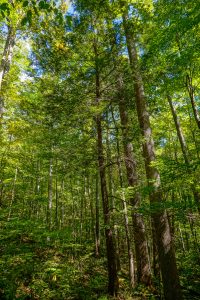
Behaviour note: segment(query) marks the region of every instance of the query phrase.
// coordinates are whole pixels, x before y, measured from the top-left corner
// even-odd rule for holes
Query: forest
[[[200,1],[193,0],[0,0],[0,253],[0,299],[11,300],[71,300],[196,300],[200,299],[200,121]]]

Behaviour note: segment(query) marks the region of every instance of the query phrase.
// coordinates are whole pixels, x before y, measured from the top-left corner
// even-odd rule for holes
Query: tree
[[[123,14],[123,22],[129,56],[130,64],[134,81],[135,97],[138,119],[142,135],[144,139],[143,146],[143,153],[145,161],[145,165],[147,178],[150,189],[150,201],[152,205],[159,204],[162,200],[162,195],[160,181],[160,176],[158,170],[151,165],[155,160],[155,156],[154,143],[151,131],[151,127],[145,97],[143,83],[139,67],[135,39],[128,23],[128,14],[126,7],[122,6],[125,10]],[[177,271],[175,254],[168,220],[166,211],[159,209],[160,211],[153,212],[152,215],[156,232],[156,241],[158,249],[160,266],[161,268],[165,299],[182,299],[179,280]],[[171,274],[170,279],[168,276],[169,272]]]

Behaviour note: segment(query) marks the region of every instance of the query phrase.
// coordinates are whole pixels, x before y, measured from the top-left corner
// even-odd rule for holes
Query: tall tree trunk
[[[60,216],[59,227],[61,230],[64,226],[65,220],[64,221],[65,215],[65,209],[64,202],[65,196],[64,198],[65,183],[65,179],[63,176],[61,183],[60,196],[61,200],[60,203],[61,201],[60,206]]]
[[[2,89],[2,83],[5,75],[9,70],[12,59],[14,46],[15,44],[16,33],[13,27],[14,26],[8,26],[8,32],[7,37],[4,48],[0,66],[0,125],[2,122],[4,106],[4,102],[1,91]]]
[[[199,129],[200,129],[200,118],[197,106],[195,102],[194,85],[193,87],[192,81],[192,77],[188,75],[186,77],[186,85],[188,92],[192,107],[195,120]]]
[[[106,178],[105,165],[105,160],[103,150],[103,142],[102,131],[101,116],[99,113],[96,117],[97,142],[98,155],[99,175],[100,173],[101,191],[103,208],[104,220],[105,231],[106,243],[107,256],[108,276],[108,291],[111,296],[116,296],[118,292],[118,281],[116,261],[116,253],[114,245],[114,239],[112,230],[110,222],[110,217],[109,206],[107,186]],[[97,46],[95,40],[94,45],[95,62],[96,76],[96,105],[98,106],[100,102],[100,83],[99,64],[99,60]]]
[[[132,207],[132,213],[133,227],[135,246],[136,255],[137,269],[138,282],[142,283],[146,285],[150,285],[151,283],[150,260],[149,259],[148,248],[145,231],[145,226],[143,218],[140,214],[136,211],[139,206],[141,198],[140,194],[137,190],[134,196],[130,199]],[[136,160],[133,154],[133,149],[131,141],[130,143],[129,131],[129,127],[128,114],[126,108],[126,100],[124,96],[123,87],[123,80],[120,76],[118,80],[119,100],[119,105],[120,117],[122,128],[122,134],[124,149],[124,157],[127,174],[128,183],[129,187],[133,187],[137,189],[138,185],[138,179],[136,165]]]
[[[129,222],[128,215],[127,204],[124,191],[122,189],[122,202],[124,214],[124,220],[126,237],[128,254],[129,264],[129,271],[130,285],[133,289],[135,287],[136,283],[135,276],[135,272],[134,257],[132,248],[131,244],[132,244],[131,236],[129,228]],[[120,151],[118,135],[118,129],[116,125],[117,135],[116,139],[117,141],[117,162],[119,174],[120,187],[123,189],[124,187],[123,182],[123,178],[122,167],[120,157]],[[113,119],[114,122],[114,115],[112,111]]]
[[[50,158],[49,165],[48,183],[48,195],[47,212],[47,225],[50,230],[52,227],[52,212],[53,196],[53,162],[52,158]]]
[[[90,238],[95,241],[95,220],[94,215],[95,217],[94,202],[94,186],[90,180],[90,175],[88,175],[87,180],[87,190],[89,202],[90,212],[90,226],[89,224],[90,232]]]
[[[172,99],[168,94],[167,97],[170,106],[174,121],[178,137],[181,147],[183,155],[184,161],[188,168],[189,173],[190,172],[189,167],[191,163],[190,158],[189,160],[189,155],[186,142],[183,134],[179,120],[177,115],[176,110],[173,104]],[[200,214],[200,194],[198,190],[196,189],[195,182],[191,187],[194,197],[195,202],[197,206],[198,211]]]
[[[115,206],[115,202],[113,184],[113,177],[112,160],[111,153],[109,135],[110,137],[109,126],[109,115],[107,111],[106,114],[107,127],[106,134],[106,146],[107,162],[108,164],[107,168],[108,182],[108,186],[109,198],[111,199],[110,204],[113,209]],[[119,243],[118,230],[116,226],[115,227],[116,221],[116,220],[115,216],[112,216],[112,221],[114,224],[114,229],[113,231],[114,235],[115,249],[116,253],[117,271],[120,271],[121,267],[120,260],[120,254]]]
[[[99,186],[98,173],[96,176],[96,188],[95,195],[96,193],[95,198],[96,205],[95,206],[96,210],[95,227],[95,253],[96,257],[99,257],[100,255],[100,232],[99,215]]]
[[[36,175],[35,190],[35,199],[36,197],[35,204],[35,209],[34,214],[36,214],[38,220],[39,216],[39,211],[40,207],[39,202],[40,186],[41,182],[40,184],[41,177],[40,179],[40,160],[37,160],[36,167]]]
[[[135,38],[132,33],[132,29],[128,23],[128,14],[126,10],[123,14],[123,23],[126,39],[131,69],[133,77],[134,83],[135,96],[138,119],[142,135],[143,135],[143,152],[145,163],[146,173],[150,192],[149,192],[151,207],[152,205],[152,218],[154,223],[160,264],[163,284],[164,294],[166,300],[181,300],[182,296],[176,263],[176,259],[167,215],[166,210],[161,207],[163,197],[161,191],[160,176],[158,171],[152,164],[155,160],[154,142],[152,136],[149,115],[145,97],[143,84],[138,62],[135,40]]]
[[[80,200],[81,204],[80,202],[81,205],[80,210],[80,244],[82,244],[83,227],[83,217],[84,213],[83,209],[84,205],[85,189],[85,187],[84,185],[81,197],[81,202]],[[85,186],[85,182],[84,180],[84,184]]]
[[[55,211],[55,225],[58,230],[59,227],[59,213],[58,215],[59,209],[59,199],[58,184],[58,160],[56,157],[56,162],[55,177],[55,202],[56,206]]]
[[[174,121],[178,137],[181,147],[184,159],[186,164],[189,165],[188,152],[186,142],[183,133],[181,129],[180,123],[177,115],[176,110],[172,102],[171,96],[167,95],[168,103],[169,103],[172,114]]]
[[[12,187],[11,196],[10,205],[9,212],[7,220],[9,221],[11,216],[12,208],[13,203],[15,199],[15,193],[16,191],[15,190],[17,178],[18,170],[16,167],[15,172],[15,174]]]
[[[108,290],[109,294],[113,295],[117,295],[118,287],[117,267],[116,264],[116,255],[114,246],[113,233],[111,228],[108,198],[106,179],[103,149],[102,136],[101,117],[97,115],[96,120],[97,132],[98,154],[99,169],[101,185],[101,189],[103,208],[104,217],[105,235],[106,239],[107,257],[109,283]]]

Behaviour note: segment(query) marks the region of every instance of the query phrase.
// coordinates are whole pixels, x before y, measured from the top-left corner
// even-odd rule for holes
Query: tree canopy
[[[71,1],[61,0],[0,0],[0,219],[1,233],[0,250],[1,254],[0,299],[20,299],[92,299],[163,299],[168,300],[199,299],[200,294],[199,283],[200,273],[199,262],[200,168],[200,41],[199,2],[192,0],[111,0],[75,0]]]

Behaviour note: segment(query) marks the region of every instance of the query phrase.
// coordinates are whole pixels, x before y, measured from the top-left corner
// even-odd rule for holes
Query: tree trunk
[[[129,264],[129,269],[130,285],[133,289],[136,285],[135,274],[134,257],[131,245],[131,240],[130,236],[129,223],[128,216],[127,205],[124,192],[122,192],[122,199],[123,203],[124,217],[125,226],[126,236],[128,252]]]
[[[102,136],[101,117],[97,115],[96,120],[97,132],[98,154],[99,169],[101,185],[101,189],[103,208],[104,217],[105,235],[106,239],[107,257],[109,283],[108,290],[109,294],[114,295],[112,296],[117,295],[118,287],[117,267],[116,266],[116,255],[114,245],[113,234],[110,223],[110,217],[109,208],[108,197],[106,179],[103,150]]]
[[[113,296],[116,296],[118,292],[118,281],[116,261],[116,250],[115,252],[113,233],[111,227],[110,220],[109,205],[107,187],[105,167],[105,160],[103,150],[103,141],[102,132],[101,115],[99,114],[95,117],[96,121],[97,139],[98,161],[100,178],[101,186],[101,191],[103,208],[104,220],[105,231],[106,243],[107,256],[108,276],[108,293]],[[96,70],[96,104],[98,107],[100,100],[100,88],[99,65],[99,61],[97,47],[95,40],[94,47],[95,60]]]
[[[64,202],[65,196],[64,198],[65,184],[65,178],[63,177],[61,181],[60,197],[60,214],[59,225],[59,229],[63,229],[65,222],[65,211]]]
[[[87,180],[87,190],[89,202],[90,212],[90,226],[89,224],[90,232],[90,238],[94,241],[96,241],[95,236],[95,220],[94,215],[95,217],[94,202],[94,185],[92,183],[92,179],[90,182],[90,175],[88,175]]]
[[[177,115],[176,110],[173,104],[171,97],[168,95],[167,94],[167,98],[170,106],[174,121],[178,137],[181,147],[184,160],[188,168],[188,172],[190,172],[189,165],[190,167],[191,162],[189,158],[189,154],[187,149],[187,145],[183,134],[179,120]],[[197,205],[198,212],[200,213],[200,194],[196,187],[194,182],[191,187],[196,205]]]
[[[11,216],[12,206],[15,199],[15,194],[16,190],[15,192],[17,177],[18,171],[17,167],[15,170],[15,174],[13,182],[11,194],[11,198],[9,212],[7,220],[9,221]]]
[[[135,39],[131,31],[132,30],[128,23],[128,15],[126,11],[123,15],[123,23],[126,39],[131,69],[133,77],[134,83],[135,96],[137,113],[140,127],[143,138],[143,154],[145,162],[146,173],[149,187],[150,202],[152,207],[152,218],[154,223],[158,250],[163,284],[164,294],[166,300],[181,300],[182,296],[177,269],[174,249],[166,210],[162,208],[162,201],[163,197],[161,191],[160,176],[158,171],[152,164],[155,160],[154,142],[152,136],[149,115],[145,98],[142,78],[140,73],[135,42]]]
[[[59,199],[58,184],[58,161],[56,157],[56,167],[55,174],[56,172],[55,176],[56,174],[55,179],[55,202],[56,206],[55,211],[55,225],[58,230],[59,226],[59,213],[58,215],[59,209]]]
[[[186,77],[186,85],[189,95],[192,107],[195,120],[199,129],[200,129],[200,118],[198,110],[195,102],[194,87],[192,83],[192,79],[188,74]]]
[[[167,95],[168,103],[169,103],[172,114],[174,121],[178,137],[181,147],[184,159],[186,164],[189,165],[188,152],[186,142],[183,133],[181,129],[180,123],[177,115],[176,110],[172,102],[171,96]]]
[[[50,230],[52,227],[52,211],[53,195],[53,173],[52,175],[53,171],[53,163],[52,158],[50,158],[49,165],[49,169],[48,186],[48,196],[47,213],[47,225]]]
[[[126,236],[127,245],[129,264],[129,271],[130,285],[133,289],[134,288],[136,283],[135,276],[135,272],[134,257],[131,244],[132,244],[130,231],[129,228],[129,223],[127,205],[124,191],[122,189],[122,202],[124,214],[124,220]],[[123,184],[122,168],[121,164],[120,155],[120,151],[118,135],[118,130],[116,126],[117,132],[117,162],[119,174],[120,186],[122,188],[124,187]],[[113,116],[113,121],[114,119],[114,114],[112,114]]]
[[[98,175],[97,173],[96,180],[96,193],[95,197],[96,203],[96,211],[95,228],[95,253],[96,257],[99,257],[100,255],[100,232],[99,215],[99,184]]]
[[[12,26],[8,26],[8,32],[6,41],[1,61],[0,68],[0,123],[2,123],[3,114],[4,108],[4,102],[1,91],[2,89],[2,83],[5,75],[9,70],[12,59],[15,42],[16,34],[14,29]]]
[[[141,198],[140,194],[137,190],[134,196],[130,199],[132,207],[132,212],[133,228],[135,245],[137,268],[137,276],[138,282],[142,283],[148,286],[151,284],[150,260],[149,259],[148,249],[145,231],[145,226],[142,215],[136,211],[139,206]],[[127,174],[128,183],[129,187],[132,187],[137,189],[138,185],[138,179],[136,167],[136,160],[133,154],[133,149],[132,144],[129,137],[129,131],[128,126],[129,128],[128,114],[126,108],[126,102],[123,91],[123,79],[119,77],[118,81],[119,99],[119,105],[120,117],[122,129],[122,134],[124,149],[124,157]]]
[[[112,161],[110,145],[109,136],[110,135],[109,128],[109,116],[107,111],[106,116],[107,125],[106,136],[106,149],[107,159],[108,167],[107,165],[108,184],[108,190],[109,198],[111,199],[110,204],[113,209],[115,206],[115,200],[114,195],[113,182],[112,177],[113,179]],[[118,244],[119,239],[118,234],[118,230],[116,226],[115,227],[116,221],[116,220],[115,216],[112,216],[112,221],[114,225],[113,235],[114,239],[116,255],[117,271],[120,271],[121,267],[120,260],[120,255],[119,242]]]

